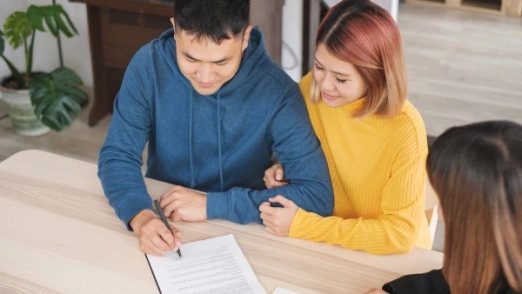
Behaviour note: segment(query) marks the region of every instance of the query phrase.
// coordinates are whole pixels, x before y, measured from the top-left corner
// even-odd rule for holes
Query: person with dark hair
[[[427,161],[427,167],[429,179],[440,201],[439,213],[445,224],[444,260],[442,270],[434,270],[427,273],[404,276],[383,286],[382,290],[374,289],[366,293],[392,293],[396,294],[431,293],[452,294],[468,293],[481,294],[522,293],[522,125],[507,121],[489,121],[451,128],[444,132],[431,146]]]
[[[427,220],[424,213],[426,172],[423,165],[428,152],[425,127],[421,116],[412,104],[407,101],[407,76],[399,28],[391,15],[381,7],[369,0],[345,0],[332,7],[321,22],[317,35],[314,69],[301,80],[300,85],[312,123],[327,159],[334,190],[335,204],[333,215],[325,217],[310,211],[282,195],[269,200],[282,204],[284,208],[276,207],[267,202],[260,207],[266,230],[273,234],[336,244],[348,249],[362,250],[375,254],[406,253],[415,246],[431,248],[431,240]],[[286,167],[275,165],[264,173],[267,187],[279,187],[285,184]]]
[[[106,196],[122,221],[137,234],[143,252],[162,256],[167,250],[175,250],[181,243],[181,233],[172,225],[173,235],[154,213],[141,171],[143,150],[148,141],[148,151],[146,176],[173,184],[172,188],[161,196],[160,205],[171,221],[203,221],[207,219],[224,219],[239,223],[261,222],[258,206],[276,194],[284,194],[306,209],[325,216],[331,214],[333,207],[333,195],[326,160],[312,128],[297,84],[276,64],[267,56],[261,32],[248,24],[250,6],[248,0],[176,0],[174,9],[173,28],[140,49],[130,62],[114,104],[114,111],[108,133],[100,152],[98,173]],[[262,179],[265,170],[271,166],[273,152],[288,171],[287,176],[292,184],[275,190],[266,190]]]

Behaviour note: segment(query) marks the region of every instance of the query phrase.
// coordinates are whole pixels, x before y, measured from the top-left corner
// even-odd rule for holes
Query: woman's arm
[[[340,245],[346,248],[366,251],[376,254],[405,253],[412,249],[417,239],[424,216],[424,202],[425,180],[424,156],[419,154],[402,155],[394,161],[391,176],[384,187],[380,210],[382,214],[374,219],[365,218],[349,219],[343,219],[339,217],[323,217],[299,209],[293,219],[289,235],[293,237],[325,242]]]

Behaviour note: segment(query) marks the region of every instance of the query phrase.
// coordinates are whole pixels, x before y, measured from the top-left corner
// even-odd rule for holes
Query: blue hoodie
[[[281,194],[292,200],[303,209],[325,216],[332,214],[334,200],[327,164],[318,140],[313,132],[302,96],[296,83],[288,77],[284,71],[267,56],[261,31],[252,29],[249,43],[237,73],[214,94],[207,96],[200,95],[182,74],[177,64],[173,30],[170,29],[138,51],[127,68],[121,88],[115,100],[113,114],[106,140],[100,151],[98,175],[110,204],[126,225],[138,213],[145,209],[152,209],[152,203],[147,191],[141,171],[143,149],[148,141],[147,177],[207,192],[207,219],[222,218],[238,223],[261,222],[258,206],[270,197]],[[284,187],[266,190],[263,181],[264,171],[271,166],[271,153],[275,151],[285,171],[285,178],[292,183]]]

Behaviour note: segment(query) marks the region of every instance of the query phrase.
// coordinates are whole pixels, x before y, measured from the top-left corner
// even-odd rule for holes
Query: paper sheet
[[[239,247],[232,234],[200,241],[184,244],[181,247],[182,258],[179,258],[176,252],[170,251],[163,257],[147,255],[148,260],[161,293],[192,294],[226,294],[230,293],[253,294],[266,294]]]

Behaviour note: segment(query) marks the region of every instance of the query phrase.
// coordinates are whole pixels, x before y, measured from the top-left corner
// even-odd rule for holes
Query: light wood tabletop
[[[137,239],[117,217],[105,198],[98,178],[96,165],[41,151],[30,150],[17,153],[0,163],[0,293],[159,293],[144,255],[139,249]],[[273,236],[265,232],[260,224],[239,225],[221,219],[197,223],[175,223],[182,232],[185,243],[233,233],[245,256],[267,293],[271,293],[277,286],[301,293],[361,293],[372,287],[380,288],[382,284],[405,274],[418,273],[442,267],[442,253],[415,248],[409,254],[378,256],[321,243]],[[148,190],[153,199],[158,198],[169,188],[169,184],[146,179]]]

